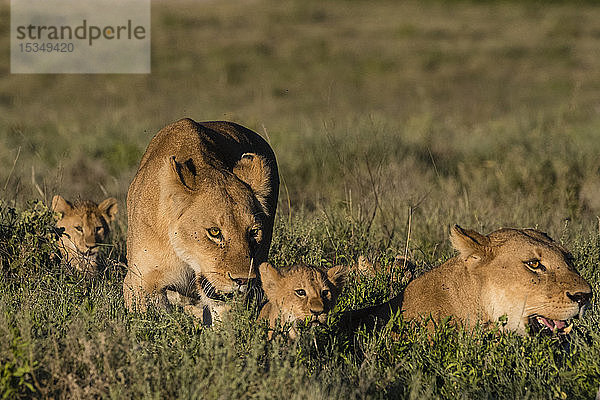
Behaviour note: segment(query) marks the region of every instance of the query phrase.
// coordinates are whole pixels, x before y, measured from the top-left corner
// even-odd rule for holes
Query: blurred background
[[[121,202],[121,224],[125,224],[125,194],[150,138],[164,126],[185,116],[198,121],[233,120],[267,137],[277,156],[283,181],[278,212],[281,230],[297,219],[329,221],[333,226],[357,229],[384,247],[402,249],[410,226],[413,241],[429,248],[445,241],[450,223],[487,231],[503,226],[537,227],[567,241],[573,233],[598,231],[600,208],[600,10],[592,5],[531,2],[395,1],[248,1],[155,2],[152,6],[152,73],[147,75],[10,75],[8,2],[0,7],[0,195],[4,202],[21,204],[34,198],[49,202],[54,194],[98,200],[114,195]]]

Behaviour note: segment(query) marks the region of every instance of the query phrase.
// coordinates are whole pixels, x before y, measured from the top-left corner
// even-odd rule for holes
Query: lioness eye
[[[103,228],[101,227],[96,227],[95,230],[97,233],[101,232]]]
[[[210,227],[212,228],[207,229],[208,234],[211,238],[216,239],[220,239],[221,237],[221,231],[220,229],[215,227]]]
[[[260,232],[260,229],[258,228],[251,228],[249,232],[250,236],[255,239],[259,236]]]
[[[327,289],[323,289],[322,292],[322,297],[326,297],[329,295],[330,291]]]
[[[525,261],[524,263],[529,269],[534,270],[545,270],[545,267],[541,264],[540,260],[534,259],[533,260]]]
[[[305,297],[306,295],[306,293],[304,289],[299,289],[295,290],[296,295],[300,297]]]
[[[75,228],[78,232],[83,233],[83,228],[80,226],[75,226]]]

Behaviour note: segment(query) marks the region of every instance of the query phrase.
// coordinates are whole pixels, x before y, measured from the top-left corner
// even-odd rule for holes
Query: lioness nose
[[[234,282],[239,286],[244,286],[248,284],[249,280],[250,279],[244,278],[234,278],[230,276],[230,279]]]
[[[592,296],[592,292],[577,292],[572,294],[568,292],[566,294],[568,298],[575,302],[576,302],[581,306],[588,304],[591,300]]]
[[[314,316],[318,316],[324,313],[324,310],[323,309],[319,310],[316,310],[310,309],[310,311]]]

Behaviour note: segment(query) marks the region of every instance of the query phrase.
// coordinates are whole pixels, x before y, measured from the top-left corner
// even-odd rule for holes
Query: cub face
[[[545,330],[568,334],[571,328],[568,320],[583,314],[592,297],[591,287],[576,271],[571,254],[544,233],[531,229],[501,229],[484,236],[457,226],[452,231],[451,238],[454,245],[459,251],[473,277],[480,281],[482,302],[491,321],[496,321],[505,314],[508,318],[506,328],[523,333],[528,325],[535,331]]]
[[[267,210],[261,201],[268,192],[265,188],[268,183],[268,172],[263,168],[252,168],[253,164],[260,163],[262,159],[255,155],[244,155],[232,172],[208,168],[203,171],[197,171],[191,160],[181,163],[173,158],[170,160],[174,178],[164,193],[166,202],[171,208],[172,222],[169,227],[169,239],[177,256],[195,271],[197,284],[201,286],[199,289],[210,297],[225,293],[246,289],[249,280],[255,278],[257,267],[268,250],[264,231],[267,218]],[[202,184],[209,180],[210,185]]]
[[[99,245],[105,241],[110,231],[110,223],[114,220],[118,210],[117,201],[113,198],[107,198],[99,204],[89,201],[78,201],[71,203],[59,195],[55,195],[52,202],[52,210],[60,215],[56,226],[63,229],[60,239],[60,251],[63,256],[72,266],[81,271],[93,274],[97,272]]]
[[[304,320],[310,324],[322,324],[326,322],[329,312],[333,309],[346,281],[347,267],[343,266],[337,266],[327,269],[303,265],[298,265],[278,270],[268,263],[263,263],[260,267],[260,276],[263,288],[268,300],[267,305],[262,309],[260,318],[269,320],[272,329],[275,325],[276,321],[279,317],[282,323],[293,323],[290,337],[295,337],[296,333],[294,325]]]

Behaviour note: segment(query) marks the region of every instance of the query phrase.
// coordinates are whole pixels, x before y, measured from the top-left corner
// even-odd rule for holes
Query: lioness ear
[[[182,163],[178,162],[175,157],[176,156],[171,156],[169,160],[171,168],[174,173],[177,177],[178,181],[185,187],[190,190],[194,190],[196,180],[197,172],[196,167],[192,159],[190,158]]]
[[[109,222],[114,220],[118,211],[118,206],[117,201],[116,199],[111,197],[112,198],[108,198],[101,202],[98,206],[99,210],[106,216]]]
[[[348,272],[348,266],[341,265],[337,265],[328,269],[327,272],[328,279],[339,289],[343,288],[344,284],[345,284]]]
[[[72,204],[59,195],[55,195],[53,198],[51,207],[53,211],[61,214],[61,218],[66,213],[72,210]]]
[[[280,281],[281,277],[280,273],[268,262],[263,262],[259,267],[260,277],[263,289],[269,299],[270,294],[275,292],[277,290],[279,281]]]
[[[263,207],[266,212],[267,210],[267,200],[271,192],[271,187],[270,183],[271,175],[271,169],[268,164],[268,161],[263,157],[254,153],[244,153],[241,158],[233,168],[233,172],[239,179],[248,184]]]
[[[455,224],[451,229],[450,236],[451,243],[456,250],[458,250],[462,259],[466,260],[471,257],[478,259],[482,258],[485,254],[490,242],[490,239],[473,230],[466,230]]]

